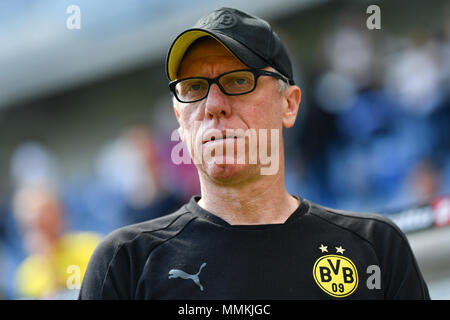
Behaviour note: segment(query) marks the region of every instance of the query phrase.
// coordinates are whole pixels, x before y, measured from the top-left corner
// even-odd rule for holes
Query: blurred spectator
[[[11,176],[14,188],[26,185],[40,185],[44,184],[56,188],[59,186],[60,174],[56,159],[44,144],[36,141],[25,141],[16,148],[11,158],[10,164]]]
[[[418,203],[423,203],[431,200],[433,196],[435,196],[439,193],[441,185],[441,176],[442,174],[440,169],[432,160],[428,159],[424,159],[419,161],[412,167],[408,176],[405,180],[405,188],[406,188],[410,198],[414,199]]]
[[[25,247],[29,255],[20,265],[16,271],[15,278],[16,291],[19,298],[32,299],[55,299],[75,298],[77,293],[69,290],[67,283],[71,271],[69,267],[73,265],[78,273],[79,278],[74,280],[80,284],[91,255],[101,238],[98,234],[85,232],[71,232],[66,230],[64,209],[55,192],[48,188],[42,187],[26,187],[17,191],[14,200],[14,214],[23,236]]]
[[[388,66],[384,83],[386,89],[388,93],[393,95],[398,101],[400,106],[410,113],[425,116],[433,111],[439,104],[445,93],[441,86],[444,79],[444,74],[440,68],[440,61],[439,57],[440,51],[440,44],[432,40],[428,42],[420,45],[410,44],[407,48],[395,53],[388,57]]]
[[[445,192],[445,185],[437,182],[443,173],[434,166],[435,172],[427,164],[430,156],[446,169],[449,158],[448,120],[450,119],[449,96],[447,36],[437,42],[435,37],[415,39],[412,33],[410,39],[394,38],[386,31],[377,34],[361,27],[361,16],[350,9],[339,13],[334,27],[327,29],[321,40],[324,59],[321,72],[315,75],[314,101],[307,106],[306,119],[299,138],[301,159],[287,159],[290,163],[301,161],[303,184],[298,184],[297,191],[309,193],[316,197],[311,199],[326,205],[351,210],[383,212],[384,208],[414,205],[423,198]],[[413,180],[424,184],[416,189],[404,188]],[[313,188],[319,191],[311,194]],[[306,186],[312,182],[314,187]]]
[[[100,177],[116,191],[123,200],[122,209],[120,213],[123,224],[128,224],[140,222],[173,212],[180,208],[184,201],[173,189],[168,188],[164,175],[166,166],[161,160],[160,151],[148,128],[136,126],[127,129],[121,136],[106,147],[100,155],[98,166]]]
[[[13,279],[13,275],[20,262],[24,260],[27,254],[24,245],[22,235],[19,230],[18,224],[13,215],[13,199],[15,190],[27,187],[36,187],[44,185],[48,187],[56,188],[59,184],[59,172],[56,159],[47,147],[41,143],[36,141],[24,141],[15,149],[10,159],[10,176],[11,178],[8,192],[5,193],[4,202],[2,207],[3,211],[2,218],[3,232],[1,236],[2,252],[1,271],[2,286],[4,290],[5,297],[9,299],[13,298],[17,298],[15,285]]]

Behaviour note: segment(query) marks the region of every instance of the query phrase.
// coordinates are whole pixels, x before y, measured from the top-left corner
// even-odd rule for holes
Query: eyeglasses
[[[168,84],[170,89],[178,101],[184,103],[191,103],[199,101],[207,97],[212,84],[216,84],[224,94],[232,96],[246,94],[254,91],[257,85],[257,79],[261,76],[270,76],[284,81],[290,84],[290,80],[278,73],[257,69],[243,69],[241,70],[236,70],[224,73],[214,78],[198,77],[190,77],[172,81]]]

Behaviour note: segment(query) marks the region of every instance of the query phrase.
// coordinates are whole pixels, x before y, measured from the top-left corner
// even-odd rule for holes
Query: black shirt
[[[302,199],[299,208],[282,224],[252,225],[231,225],[200,207],[197,202],[200,198],[196,196],[174,213],[155,219],[121,228],[108,235],[96,249],[92,256],[82,283],[79,299],[281,299],[429,299],[428,290],[407,240],[403,233],[389,220],[379,215],[354,213],[326,208]]]

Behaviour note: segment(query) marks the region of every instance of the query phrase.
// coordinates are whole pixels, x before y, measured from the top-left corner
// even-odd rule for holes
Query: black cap
[[[214,38],[229,50],[233,55],[250,68],[263,68],[269,66],[273,67],[289,79],[291,84],[294,84],[293,78],[292,67],[287,51],[279,37],[272,29],[268,22],[260,18],[232,8],[221,8],[210,13],[199,20],[193,27],[182,32],[173,42],[168,52],[166,60],[166,72],[169,80],[175,80],[179,66],[187,50],[194,41],[202,37],[208,36]]]

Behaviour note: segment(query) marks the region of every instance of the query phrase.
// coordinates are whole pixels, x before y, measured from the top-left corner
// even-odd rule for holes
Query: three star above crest
[[[344,251],[347,250],[341,247],[343,246],[338,246],[340,247],[335,247],[336,249],[336,253],[339,253],[344,254]]]
[[[320,249],[322,253],[327,252],[328,252],[328,246],[324,246],[326,245],[321,244],[319,248],[318,246],[319,251]],[[344,254],[345,249],[341,246],[337,247],[335,247],[336,251],[336,253]]]

